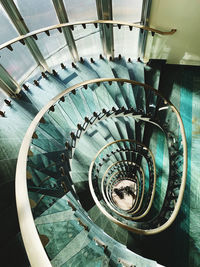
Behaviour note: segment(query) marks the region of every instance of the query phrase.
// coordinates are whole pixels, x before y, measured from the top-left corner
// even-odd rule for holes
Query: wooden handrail
[[[101,188],[102,194],[108,206],[118,214],[127,219],[132,220],[138,220],[142,218],[148,214],[152,205],[155,193],[156,185],[156,168],[155,161],[154,157],[152,153],[147,147],[143,145],[148,151],[151,155],[153,161],[154,175],[154,180],[152,192],[150,201],[146,210],[141,215],[137,216],[130,217],[120,213],[113,209],[110,204],[106,199],[106,198],[103,187],[103,183],[107,174],[107,173],[112,167],[120,162],[124,162],[122,161],[116,162],[111,165],[106,171],[101,181]],[[91,165],[93,164],[93,166],[95,162],[100,153],[109,146],[116,143],[124,141],[122,142],[124,142],[128,141],[133,143],[142,144],[135,140],[127,139],[120,139],[122,140],[118,140],[108,143],[110,144],[107,144],[99,150],[92,162]],[[144,179],[144,172],[142,168],[140,167],[143,177],[143,181]],[[89,171],[89,179],[91,173]],[[127,160],[124,161],[128,162]],[[136,165],[138,164],[133,163]]]
[[[21,35],[6,42],[1,45],[0,46],[0,50],[4,48],[8,47],[15,43],[19,41],[21,41],[27,38],[32,37],[38,34],[48,31],[62,28],[76,26],[76,25],[91,24],[103,24],[120,25],[132,27],[139,29],[141,29],[155,33],[162,35],[171,35],[173,34],[178,30],[174,29],[173,29],[169,31],[163,31],[148,27],[141,25],[136,24],[127,22],[110,20],[90,20],[88,21],[82,21],[70,23],[66,23],[58,24],[39,29],[28,33],[24,35]]]
[[[68,88],[49,101],[47,105],[42,108],[33,120],[28,129],[22,142],[19,153],[16,170],[15,188],[16,196],[16,201],[19,223],[22,237],[31,266],[36,267],[44,267],[52,266],[48,258],[41,242],[36,228],[34,222],[33,216],[32,214],[28,196],[26,173],[27,165],[27,159],[32,136],[37,126],[44,115],[49,109],[53,105],[62,97],[73,90],[84,86],[85,85],[101,82],[108,82],[108,81],[128,83],[134,85],[139,85],[143,87],[147,90],[153,91],[157,96],[164,97],[155,89],[148,85],[127,79],[113,78],[103,78],[99,79],[96,79],[85,81]],[[180,127],[183,145],[183,159],[184,157],[182,180],[179,194],[174,211],[168,221],[164,224],[156,229],[144,230],[127,226],[114,218],[102,208],[94,193],[90,174],[89,180],[89,186],[94,200],[101,211],[113,222],[129,230],[137,233],[146,235],[159,233],[169,227],[175,219],[178,213],[183,197],[184,190],[186,182],[187,164],[187,149],[186,138],[183,123],[178,111],[170,102],[166,100],[166,104],[168,104],[176,114]],[[92,169],[92,164],[90,167],[90,173]]]
[[[123,216],[124,218],[124,214],[118,212],[113,208],[112,208],[110,203],[107,201],[103,188],[103,184],[105,177],[105,176],[109,170],[110,168],[108,169],[107,169],[105,174],[103,178],[102,177],[101,189],[103,197],[108,206],[119,215]],[[145,183],[145,177],[143,169],[138,165],[134,163],[134,165],[135,165],[139,167],[141,172],[142,172],[142,177],[143,183],[142,194],[140,200],[139,207],[138,205],[139,209],[142,204],[143,199],[144,195]],[[139,182],[137,177],[137,199],[135,201],[134,206],[136,205],[139,197]],[[109,178],[108,182],[117,174],[115,173]],[[106,192],[108,196],[108,191],[106,186]],[[116,163],[112,164],[113,165],[109,167],[113,168],[111,167],[115,165],[115,164]],[[125,216],[125,218],[129,218],[129,216]],[[132,212],[130,213],[132,214],[136,211]],[[120,161],[116,162],[119,163],[119,162]],[[118,174],[120,172],[119,170]],[[132,206],[131,210],[133,208]],[[123,162],[122,160],[121,162]],[[138,211],[138,208],[137,209]]]

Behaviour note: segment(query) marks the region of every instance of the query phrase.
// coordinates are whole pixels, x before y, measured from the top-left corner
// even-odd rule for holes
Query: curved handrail
[[[136,28],[145,30],[162,35],[171,35],[173,34],[178,30],[174,29],[170,30],[172,31],[163,31],[152,28],[145,26],[132,23],[125,22],[121,21],[109,20],[91,20],[87,21],[81,21],[77,22],[67,23],[58,24],[50,26],[33,31],[28,33],[24,35],[21,35],[6,42],[1,45],[0,46],[0,50],[6,47],[10,46],[15,43],[19,41],[21,41],[29,37],[32,37],[38,34],[48,31],[52,30],[57,29],[68,27],[72,27],[77,25],[96,24],[108,24],[119,25],[128,26]]]
[[[156,166],[155,162],[155,158],[154,158],[153,154],[150,149],[143,144],[135,140],[129,139],[119,139],[121,140],[114,141],[104,146],[103,149],[107,148],[110,145],[115,144],[113,143],[124,142],[129,141],[131,143],[135,143],[142,146],[143,148],[151,154],[152,162],[153,160],[154,176],[154,184],[153,191],[152,189],[153,195],[151,196],[151,200],[146,211],[145,210],[144,217],[145,215],[146,216],[150,209],[152,205],[155,192],[156,181],[156,177],[155,166]],[[143,196],[137,209],[132,212],[131,214],[138,212],[142,204],[142,202]],[[144,177],[143,184],[143,194],[144,196],[144,191],[145,179]],[[96,156],[97,157],[99,156],[97,155],[101,153],[101,150],[100,149]],[[103,176],[102,182],[102,184],[105,178],[106,174],[105,172],[104,178]],[[137,219],[139,219],[143,217],[143,216],[137,216]],[[113,167],[116,164],[112,164]],[[139,154],[143,155],[140,153],[139,153]],[[143,174],[143,169],[142,172]],[[136,163],[135,165],[137,165]],[[103,187],[103,184],[102,185]]]
[[[155,161],[154,157],[152,153],[147,147],[143,145],[146,149],[147,148],[150,153],[153,160],[154,176],[154,180],[152,192],[150,201],[147,208],[144,213],[138,216],[130,218],[129,216],[126,216],[119,213],[118,214],[124,217],[125,218],[132,220],[138,220],[145,216],[149,211],[152,205],[155,193],[156,183],[156,174],[155,170],[156,168]],[[110,144],[107,144],[100,149],[93,160],[90,166],[89,175],[89,182],[91,179],[91,186],[92,184],[92,169],[95,163],[95,161],[101,152],[109,146],[116,143],[123,141],[129,141],[129,142],[141,144],[135,140],[127,139],[120,139],[122,140],[118,140],[108,143]],[[114,166],[117,162],[115,163],[113,163],[106,171],[102,179],[101,184],[101,190],[104,197],[105,197],[103,187],[103,182],[107,173],[113,165]],[[144,173],[142,169],[141,168],[143,176],[144,174]],[[108,203],[107,203],[110,208],[112,209]],[[93,187],[92,190],[94,190]],[[116,211],[114,212],[118,213]]]
[[[37,126],[44,115],[49,109],[52,105],[56,103],[61,97],[79,87],[93,83],[114,81],[119,82],[129,83],[133,85],[139,85],[143,87],[148,90],[152,90],[156,95],[161,96],[161,95],[157,90],[150,86],[142,83],[126,79],[114,78],[102,78],[100,79],[96,79],[85,81],[70,87],[60,93],[48,102],[48,104],[42,108],[33,120],[28,129],[25,135],[20,148],[16,169],[15,191],[16,193],[16,201],[19,223],[23,241],[25,246],[28,257],[30,262],[33,267],[45,267],[51,266],[50,262],[43,247],[36,229],[29,201],[28,195],[26,173],[27,163],[27,159],[29,148],[32,138],[34,132]],[[172,110],[176,113],[180,126],[181,133],[183,141],[183,155],[184,159],[183,168],[182,180],[181,184],[180,191],[176,204],[176,206],[171,216],[167,222],[158,228],[149,230],[135,229],[124,224],[115,219],[108,213],[106,213],[100,206],[100,209],[110,220],[123,227],[131,231],[142,234],[153,234],[158,233],[166,229],[175,219],[178,213],[183,197],[184,190],[186,182],[187,164],[187,149],[186,138],[183,123],[178,111],[170,102],[166,100],[166,103],[171,106]],[[89,180],[89,184],[93,198],[97,200],[95,195],[93,191],[92,192],[91,180]]]

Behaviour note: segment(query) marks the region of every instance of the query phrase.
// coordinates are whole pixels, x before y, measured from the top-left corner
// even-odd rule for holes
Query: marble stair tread
[[[65,149],[53,152],[42,153],[38,154],[34,154],[28,157],[28,160],[29,166],[34,166],[38,169],[43,169],[49,166],[57,164],[61,164],[65,165],[67,164],[63,163],[61,155],[66,153]]]
[[[109,143],[115,140],[116,140],[115,137],[118,133],[119,132],[115,132],[111,130],[110,132],[111,127],[112,129],[113,124],[113,120],[109,118],[108,123],[104,122],[101,122],[96,125],[96,128],[97,130],[101,135],[104,139],[106,143]],[[110,128],[106,128],[105,124],[110,126],[108,127]]]
[[[5,113],[5,117],[1,117],[1,121],[0,128],[1,137],[5,137],[14,138],[22,140],[31,122],[31,121],[30,117],[25,114],[21,112],[17,112],[17,111],[14,107],[12,108],[6,105],[4,105],[3,110]],[[16,123],[17,120],[17,125]]]
[[[116,107],[116,105],[114,99],[112,98],[104,84],[100,84],[99,86],[95,84],[92,84],[88,86],[92,89],[96,96],[96,99],[95,99],[98,104],[99,106],[99,111],[104,108],[108,109],[110,106],[111,105]],[[78,66],[78,72],[84,81],[85,80],[100,78],[97,72],[93,69],[92,65],[91,65],[86,62],[82,63],[79,63]],[[105,76],[100,76],[103,77]],[[93,97],[95,98],[95,96]]]
[[[89,213],[92,219],[95,223],[96,224],[108,235],[113,238],[114,238],[116,232],[118,228],[118,225],[110,221],[99,209],[95,204],[95,207],[93,207],[91,212]]]
[[[39,80],[39,84],[40,88],[44,90],[48,90],[48,95],[52,98],[56,95],[63,91],[65,88],[64,84],[58,81],[52,74],[48,73],[47,74],[47,78],[42,78]]]
[[[114,234],[113,238],[120,243],[126,245],[127,243],[129,233],[128,232],[126,229],[122,228],[119,226],[118,225],[117,229]]]
[[[75,169],[73,170],[72,168],[72,172],[71,170],[70,174],[72,178],[73,184],[79,183],[80,182],[87,181],[88,179],[88,172],[81,171],[81,170],[79,171]]]
[[[13,98],[15,99],[10,99],[11,103],[11,105],[6,108],[8,108],[7,110],[8,112],[8,109],[12,110],[17,113],[20,113],[20,116],[24,116],[32,121],[37,114],[38,113],[38,109],[30,102],[25,102],[19,98]]]
[[[71,208],[68,204],[68,202],[65,196],[55,202],[52,206],[43,213],[42,212],[41,216],[44,216],[57,213],[60,212],[71,210]]]
[[[26,84],[29,88],[29,90],[25,92],[27,96],[37,109],[39,109],[39,110],[44,106],[56,95],[61,92],[63,87],[59,87],[54,84],[54,81],[49,82],[44,79],[41,79],[39,82],[39,86],[32,85],[31,83],[27,82]]]
[[[128,79],[129,81],[129,74],[127,66],[127,64],[124,58],[121,58],[120,61],[117,57],[114,61],[108,61],[108,63],[110,66],[115,77],[116,78]],[[119,86],[120,90],[126,104],[125,107],[129,107],[128,108],[136,106],[135,105],[135,101],[133,91],[130,85],[125,83],[122,85],[119,84]],[[128,95],[127,93],[128,91]]]
[[[121,94],[121,92],[118,83],[114,82],[113,82],[111,87],[109,84],[110,83],[104,83],[104,85],[108,92],[111,97],[115,103],[118,107],[123,106],[127,107],[126,106],[126,103],[123,98]],[[107,60],[98,59],[93,65],[92,63],[92,68],[96,71],[100,79],[101,77],[108,78],[115,78],[115,76],[112,71],[110,67],[107,63]]]
[[[133,61],[129,63],[127,63],[127,68],[128,66],[130,80],[134,80],[141,83],[145,83],[144,70],[144,63],[140,62]],[[146,110],[146,101],[145,92],[142,86],[134,86],[133,88],[134,98],[136,103],[136,107],[141,109]]]
[[[11,100],[11,105],[16,103],[19,105],[30,114],[36,116],[36,115],[38,112],[39,111],[35,106],[30,100],[27,96],[23,89],[20,92],[20,97],[18,98],[10,99],[12,98],[8,99]]]
[[[86,102],[89,109],[88,112],[89,110],[88,116],[90,117],[93,113],[94,112],[100,111],[101,110],[99,104],[97,97],[94,90],[93,91],[94,86],[88,86],[87,89],[82,89],[82,92]]]
[[[94,140],[85,134],[82,137],[78,144],[78,146],[76,149],[73,160],[72,161],[72,170],[77,169],[75,170],[80,170],[84,167],[83,172],[84,170],[84,169],[89,167],[92,159],[93,159],[97,152],[99,148],[98,144],[95,143],[95,140]],[[92,147],[91,145],[92,142]]]
[[[27,170],[28,184],[29,185],[39,186],[44,183],[46,182],[44,181],[48,181],[52,179],[56,181],[55,179],[42,172],[37,170],[38,169],[32,168],[31,168],[28,166]]]
[[[56,135],[58,133],[60,133],[58,134],[64,137],[65,135],[65,131],[63,129],[55,119],[50,115],[52,113],[50,112],[46,112],[43,117],[43,118],[45,121],[45,123],[39,123],[38,126],[39,127],[43,129],[43,130],[48,132],[48,133],[53,135],[54,131]],[[50,132],[52,128],[52,132],[49,133],[49,130]]]
[[[140,266],[157,267],[157,262],[153,261],[154,260],[147,259],[131,251],[124,247],[124,248],[120,246],[114,245],[112,253],[111,258],[115,258],[115,260],[121,259],[122,260],[121,262],[123,265],[123,262],[129,264],[133,264],[133,266]]]
[[[94,242],[96,241],[91,241],[75,255],[69,260],[64,264],[63,263],[62,267],[73,267],[79,265],[83,266],[92,267],[109,266],[109,259],[104,252],[104,249]]]
[[[76,71],[72,68],[68,68],[62,69],[59,67],[60,68],[56,68],[56,70],[58,74],[56,77],[57,80],[64,84],[66,88],[82,82],[82,79],[77,75]]]
[[[107,120],[102,122],[103,127],[102,128],[103,131],[108,135],[112,136],[114,140],[118,140],[122,138],[121,137],[116,126],[115,121],[114,123],[114,118]]]
[[[38,224],[37,226],[38,232],[39,230],[40,235],[46,235],[49,240],[48,244],[45,247],[46,250],[50,259],[52,260],[53,259],[69,244],[79,235],[79,233],[83,231],[83,227],[81,227],[77,221],[71,216],[68,217],[70,218],[62,218],[62,215],[61,217],[61,221],[57,221],[57,222],[53,220],[48,223],[49,222],[47,222],[43,224]]]
[[[113,238],[117,241],[119,241],[120,236],[121,238],[120,242],[126,245],[128,233],[127,232],[125,229],[123,229],[109,220],[105,215],[103,215],[96,205],[88,212],[88,213],[91,218],[97,226],[98,226],[108,235]]]
[[[75,95],[72,93],[70,94],[70,98],[71,98],[73,103],[80,115],[82,119],[83,120],[78,123],[82,123],[82,121],[83,121],[85,117],[90,116],[92,115],[90,114],[92,114],[85,98],[84,93],[85,89],[83,88],[78,88],[80,89],[76,90],[76,94]]]
[[[30,202],[35,205],[32,208],[32,213],[33,211],[34,218],[36,218],[38,217],[52,206],[57,200],[57,198],[55,197],[50,196],[46,196],[36,192],[31,192],[29,191],[28,193]]]
[[[87,133],[88,137],[90,137],[92,142],[95,142],[96,154],[101,148],[101,147],[105,146],[108,142],[108,140],[104,138],[99,130],[100,126],[94,125],[95,126],[90,129],[89,129]],[[114,140],[112,139],[111,139],[112,141]]]
[[[54,110],[53,112],[49,112],[49,116],[62,128],[65,133],[65,135],[69,134],[70,132],[71,131],[76,129],[76,125],[71,119],[67,113],[66,106],[70,105],[66,103],[65,102],[61,104],[61,101],[60,103],[54,106]]]
[[[67,210],[59,211],[55,210],[54,211],[52,207],[56,205],[55,204],[50,208],[52,213],[47,214],[45,213],[41,214],[41,216],[36,219],[35,222],[36,225],[45,224],[51,224],[51,223],[63,221],[70,220],[74,219],[74,213],[70,208],[69,206]]]
[[[123,123],[123,118],[121,117],[116,118],[114,119],[115,123],[116,126],[121,137],[121,139],[128,139],[128,135],[126,131],[126,129]]]
[[[77,125],[79,123],[81,124],[83,120],[83,119],[80,114],[77,108],[72,99],[75,98],[76,97],[77,102],[79,94],[77,93],[78,94],[74,97],[73,98],[73,93],[70,92],[70,93],[65,96],[65,100],[64,102],[60,101],[59,104],[61,108],[62,108],[64,112],[68,117],[70,119],[69,123],[72,122],[73,122],[74,125]],[[79,99],[80,103],[76,105],[82,106],[83,102],[82,103],[82,99]]]
[[[89,234],[85,231],[83,230],[75,236],[68,245],[63,248],[53,259],[51,262],[52,266],[55,267],[60,267],[64,264],[74,256],[83,248],[88,245],[91,241],[87,236]]]
[[[35,134],[37,135],[37,138],[32,139],[32,143],[37,146],[41,147],[44,150],[48,149],[49,152],[53,151],[62,150],[63,146],[63,143],[61,143],[56,139],[47,133],[42,129],[40,128],[36,128]]]
[[[62,144],[63,144],[66,138],[65,137],[65,133],[61,127],[49,116],[46,113],[45,116],[43,116],[45,123],[39,123],[38,128],[38,129],[42,129],[44,131],[58,142]]]
[[[29,171],[31,171],[32,167],[33,168],[39,171],[44,173],[48,176],[50,176],[54,178],[59,178],[61,177],[60,166],[61,168],[63,164],[61,163],[57,164],[53,164],[41,169],[36,166],[33,166],[29,165],[29,169],[30,167]]]
[[[96,206],[98,205],[94,205],[88,212],[89,217],[95,222],[101,214],[101,213],[98,207]]]
[[[128,138],[134,140],[135,140],[135,120],[132,118],[127,116],[125,119],[126,130],[128,135]]]

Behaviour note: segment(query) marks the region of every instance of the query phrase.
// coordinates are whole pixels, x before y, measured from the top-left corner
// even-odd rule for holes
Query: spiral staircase
[[[187,148],[184,127],[179,113],[174,105],[162,95],[161,75],[166,63],[166,60],[151,60],[146,64],[140,59],[126,58],[120,54],[116,56],[100,54],[96,57],[82,58],[72,62],[63,62],[49,69],[45,69],[39,74],[34,74],[23,82],[18,89],[5,99],[5,104],[1,112],[3,135],[10,135],[10,143],[15,135],[19,138],[15,151],[11,151],[13,160],[18,158],[16,170],[16,198],[21,234],[31,266],[161,266],[156,261],[140,256],[142,250],[137,238],[158,234],[168,228],[174,221],[180,209],[186,182],[187,162]],[[130,31],[135,27],[141,32],[148,31],[153,34],[162,34],[161,31],[129,23],[106,21],[94,21],[90,22],[65,23],[30,33],[6,44],[4,48],[12,51],[15,41],[30,46],[30,38],[37,40],[37,35],[45,32],[48,37],[53,29],[58,29],[60,33],[74,30],[77,25],[85,29],[91,24],[108,34],[114,25],[118,25],[118,30],[128,26]],[[7,90],[15,84],[13,78],[8,76]],[[27,132],[23,138],[22,131]],[[17,148],[21,145],[19,155]],[[174,30],[167,34],[174,34]],[[128,204],[124,203],[128,199]]]

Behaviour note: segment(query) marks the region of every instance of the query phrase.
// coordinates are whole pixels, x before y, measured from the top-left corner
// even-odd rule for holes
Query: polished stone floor
[[[128,194],[123,190],[123,198],[121,198],[113,191],[112,196],[113,200],[118,207],[124,210],[128,210],[131,209],[135,201],[136,192],[136,183],[132,181],[128,180],[124,180],[115,185],[114,189],[116,189],[121,190],[126,188],[127,187],[131,188],[132,191],[135,195],[135,196]]]

